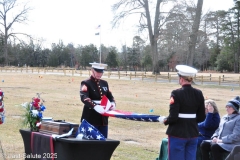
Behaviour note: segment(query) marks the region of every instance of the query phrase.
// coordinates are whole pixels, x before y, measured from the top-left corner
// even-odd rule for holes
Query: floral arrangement
[[[5,116],[4,114],[5,112],[4,107],[3,96],[4,98],[4,93],[0,88],[0,124],[4,123]]]
[[[42,112],[47,108],[43,105],[44,101],[43,99],[40,99],[40,95],[38,93],[38,97],[33,97],[31,103],[25,103],[23,106],[26,110],[24,117],[24,125],[28,127],[30,127],[31,131],[39,131],[39,130],[41,126],[42,116],[43,118]]]

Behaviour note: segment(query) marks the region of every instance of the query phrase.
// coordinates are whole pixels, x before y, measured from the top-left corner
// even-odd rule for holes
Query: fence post
[[[72,76],[74,76],[74,70],[72,68]]]
[[[155,73],[155,82],[157,82],[157,73]]]
[[[110,78],[110,71],[108,71],[108,78]]]
[[[221,76],[219,76],[219,86],[221,83]]]
[[[120,80],[120,71],[118,71],[118,76]]]
[[[136,76],[136,70],[135,72],[135,78]]]
[[[201,77],[201,84],[203,84],[203,74]]]
[[[132,73],[130,71],[130,81],[131,79]]]
[[[171,82],[171,75],[169,73],[169,82]]]
[[[143,78],[144,74],[142,72],[142,80],[143,82]]]
[[[223,82],[224,80],[224,74],[223,76]]]
[[[211,73],[210,75],[210,82],[211,80]]]
[[[66,69],[63,69],[64,75],[66,75]]]

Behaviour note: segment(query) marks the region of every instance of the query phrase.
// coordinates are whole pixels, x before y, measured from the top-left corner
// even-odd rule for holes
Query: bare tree
[[[117,26],[116,25],[120,20],[125,18],[133,14],[139,14],[139,24],[138,28],[140,32],[146,29],[148,30],[149,39],[151,48],[151,51],[153,63],[153,73],[155,74],[159,74],[160,70],[159,65],[159,60],[157,47],[157,43],[159,39],[160,32],[160,28],[164,25],[164,21],[165,17],[161,14],[160,9],[160,5],[168,1],[169,0],[119,0],[118,2],[114,4],[112,8],[115,13],[115,15],[113,19],[113,27]],[[151,16],[151,10],[155,9],[154,16]],[[149,4],[155,4],[155,6],[151,8],[150,8]],[[118,10],[122,10],[118,13],[117,12]]]
[[[11,30],[13,26],[13,24],[18,23],[25,23],[27,20],[27,14],[31,9],[31,8],[27,6],[27,3],[23,4],[17,4],[17,0],[0,0],[0,31],[1,33],[4,37],[4,53],[5,65],[8,65],[8,42],[10,38],[10,37],[18,39],[16,35],[19,34],[25,35],[28,36],[27,34],[23,33],[15,32],[11,32]],[[9,18],[11,13],[15,10],[17,10],[17,13],[14,13],[11,18]],[[21,7],[20,11],[19,8],[19,7]]]
[[[195,48],[197,40],[197,36],[199,28],[201,17],[203,2],[203,0],[198,0],[197,6],[196,13],[194,21],[192,28],[192,31],[190,35],[189,48],[188,59],[187,64],[191,66],[193,65],[193,61],[195,52]]]

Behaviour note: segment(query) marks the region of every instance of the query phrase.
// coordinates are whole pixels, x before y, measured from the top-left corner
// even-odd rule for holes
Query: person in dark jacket
[[[240,116],[239,112],[240,102],[240,97],[238,96],[233,99],[227,102],[226,107],[227,115],[225,115],[221,118],[220,125],[211,138],[211,140],[205,140],[200,144],[203,159],[206,160],[210,160],[209,156],[211,151],[212,158],[215,160],[219,160],[222,159],[222,156],[230,153],[236,145],[240,145]]]
[[[168,160],[191,160],[196,159],[197,144],[199,132],[198,127],[198,123],[204,121],[205,117],[204,97],[201,90],[192,87],[191,85],[193,78],[197,72],[197,70],[191,67],[184,65],[177,65],[176,68],[178,71],[179,79],[179,83],[182,87],[179,89],[171,91],[169,117],[160,116],[159,121],[164,124],[168,126],[166,133],[168,136]]]
[[[107,65],[105,64],[97,63],[93,62],[95,63],[89,63],[92,65],[91,74],[90,78],[87,79],[81,82],[80,91],[80,98],[81,100],[84,104],[83,110],[81,118],[81,122],[84,119],[100,131],[105,138],[107,138],[108,134],[108,118],[109,117],[101,115],[106,111],[103,106],[100,105],[101,100],[104,95],[108,98],[111,103],[111,106],[109,110],[114,110],[116,106],[114,98],[109,88],[107,81],[101,79],[104,69]]]
[[[198,124],[199,132],[198,141],[198,145],[199,147],[203,140],[207,140],[211,139],[211,138],[215,131],[219,126],[220,121],[220,117],[218,109],[216,104],[213,99],[209,99],[205,100],[205,109],[206,117],[204,121],[199,123]]]

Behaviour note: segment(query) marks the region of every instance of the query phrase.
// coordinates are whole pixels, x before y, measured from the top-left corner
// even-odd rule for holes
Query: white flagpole
[[[100,37],[100,45],[99,49],[100,57],[100,65],[101,63],[101,28],[102,26],[100,24],[100,33],[99,31]]]

